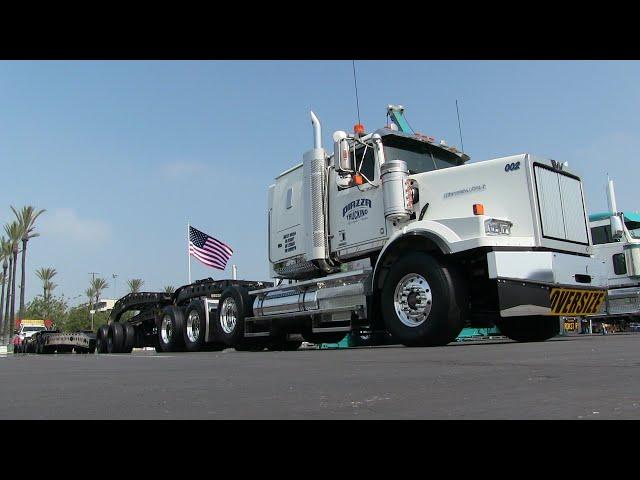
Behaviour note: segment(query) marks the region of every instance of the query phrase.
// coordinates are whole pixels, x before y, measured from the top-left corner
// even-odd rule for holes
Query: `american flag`
[[[227,262],[233,253],[233,251],[229,246],[222,242],[190,226],[189,227],[189,254],[199,260],[206,265],[217,269],[224,270]]]

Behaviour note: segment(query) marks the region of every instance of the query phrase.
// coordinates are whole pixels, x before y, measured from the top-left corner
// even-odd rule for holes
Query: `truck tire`
[[[401,257],[390,271],[381,291],[381,310],[387,330],[397,341],[409,347],[426,346],[442,346],[454,341],[463,328],[466,297],[466,284],[454,267],[447,266],[443,261],[422,252],[411,252]]]
[[[112,322],[109,326],[108,330],[107,341],[107,353],[122,353],[124,345],[124,331],[121,322]]]
[[[123,323],[122,325],[123,329],[124,337],[122,353],[131,353],[135,345],[136,333],[135,327],[129,323]]]
[[[183,332],[184,343],[187,351],[194,352],[202,350],[205,344],[206,324],[206,313],[204,307],[203,302],[197,300],[190,303],[186,310]]]
[[[244,319],[253,315],[251,299],[246,289],[232,286],[224,290],[220,297],[217,310],[215,314],[215,320],[214,325],[216,336],[221,342],[238,350],[252,350],[258,348],[259,342],[244,338]]]
[[[496,319],[495,323],[502,334],[513,340],[520,342],[539,342],[547,340],[559,334],[559,321],[558,317],[546,316],[523,316],[521,317],[513,317]]]
[[[96,349],[98,353],[107,353],[107,343],[108,329],[108,325],[103,325],[97,330],[96,337]]]
[[[182,332],[184,328],[184,315],[181,309],[171,305],[165,307],[162,311],[160,316],[157,320],[157,324],[158,346],[162,352],[175,352],[184,350],[184,339]]]

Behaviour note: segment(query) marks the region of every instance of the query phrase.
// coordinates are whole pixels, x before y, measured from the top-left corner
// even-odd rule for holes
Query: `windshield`
[[[420,141],[408,138],[392,135],[383,136],[382,142],[384,147],[385,160],[387,161],[400,159],[406,162],[410,174],[421,173],[456,166],[462,163],[456,155],[442,150],[436,147]]]
[[[636,222],[625,222],[625,224],[632,238],[636,239],[640,239],[640,223]]]
[[[23,330],[25,332],[33,332],[40,331],[45,329],[44,327],[32,326],[25,326]]]

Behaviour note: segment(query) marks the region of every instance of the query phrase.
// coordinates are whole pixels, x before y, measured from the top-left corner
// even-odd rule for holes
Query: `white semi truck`
[[[609,212],[599,213],[590,215],[590,225],[595,257],[602,262],[606,268],[609,288],[607,299],[602,314],[617,320],[624,319],[630,321],[638,321],[640,317],[640,215],[636,212],[618,211],[613,182],[608,180],[608,202]]]
[[[386,331],[399,343],[409,346],[438,346],[453,341],[464,327],[496,324],[505,336],[518,341],[543,341],[559,333],[559,316],[598,313],[606,295],[606,279],[600,263],[591,258],[591,240],[581,179],[563,163],[525,153],[471,164],[468,156],[432,138],[410,131],[401,106],[390,105],[387,110],[392,123],[368,134],[359,123],[352,134],[336,130],[330,150],[323,148],[320,120],[311,112],[315,143],[299,163],[278,176],[268,190],[268,261],[273,282],[206,279],[180,288],[174,294],[152,293],[131,294],[117,301],[108,324],[97,330],[98,352],[126,352],[137,346],[154,346],[160,351],[235,348],[239,350],[296,349],[303,339],[312,343],[335,342],[352,330]]]

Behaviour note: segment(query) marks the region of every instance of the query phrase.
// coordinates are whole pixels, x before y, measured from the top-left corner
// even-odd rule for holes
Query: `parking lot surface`
[[[459,343],[437,348],[408,348],[397,346],[340,350],[301,350],[293,352],[216,352],[160,354],[148,351],[115,355],[6,355],[0,359],[0,419],[636,419],[640,418],[640,334],[617,334],[604,336],[560,337],[543,343],[519,344],[507,340]]]

